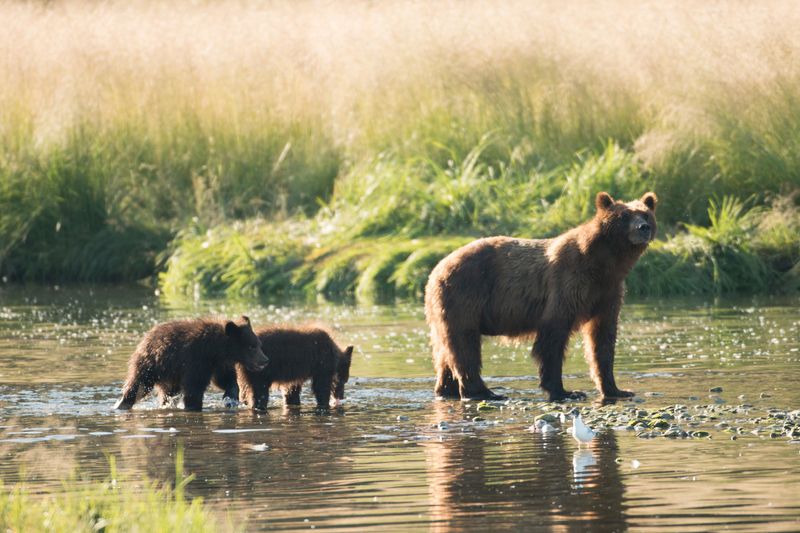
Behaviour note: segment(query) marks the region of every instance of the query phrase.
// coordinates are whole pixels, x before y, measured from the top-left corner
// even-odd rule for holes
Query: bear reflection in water
[[[619,466],[615,461],[618,451],[616,436],[611,432],[602,434],[580,452],[563,431],[554,434],[528,433],[517,435],[500,445],[494,439],[462,433],[454,433],[441,440],[424,442],[429,481],[431,530],[439,532],[467,530],[481,531],[563,529],[569,531],[603,530],[614,531],[627,529],[623,482]],[[433,410],[438,413],[432,420],[461,419],[459,406],[455,406],[454,413],[436,409],[437,405],[448,405],[436,402]]]

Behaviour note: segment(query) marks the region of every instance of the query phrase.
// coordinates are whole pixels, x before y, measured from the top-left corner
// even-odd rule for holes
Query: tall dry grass
[[[458,166],[480,147],[480,165],[503,177],[492,188],[524,187],[532,205],[556,203],[570,168],[617,145],[635,165],[641,187],[657,189],[662,199],[661,219],[670,224],[680,221],[705,223],[709,196],[777,193],[800,186],[800,6],[787,0],[752,3],[671,1],[667,2],[444,1],[342,2],[99,2],[82,0],[44,3],[0,2],[0,173],[0,271],[15,278],[122,279],[148,274],[174,233],[196,216],[205,224],[257,216],[276,218],[314,213],[323,201],[344,214],[330,218],[345,226],[355,217],[361,225],[367,205],[350,217],[348,194],[369,178],[389,191],[403,174],[430,187],[437,206],[450,200],[436,185],[452,163]],[[485,219],[479,213],[465,217],[431,225],[430,231],[469,231],[470,220]],[[550,212],[547,220],[569,219]]]

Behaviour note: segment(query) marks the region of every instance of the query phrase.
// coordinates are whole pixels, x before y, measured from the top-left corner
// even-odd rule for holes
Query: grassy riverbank
[[[104,482],[66,481],[61,492],[43,495],[23,484],[7,488],[0,483],[0,529],[11,532],[88,532],[101,531],[112,533],[145,531],[162,533],[191,531],[196,532],[212,532],[222,529],[216,520],[204,506],[201,498],[187,499],[184,492],[186,486],[194,477],[183,475],[183,454],[179,449],[176,461],[176,479],[175,488],[147,480],[136,483],[120,475],[116,468],[114,459],[110,457],[110,475]]]
[[[429,272],[438,261],[454,249],[473,239],[467,235],[406,236],[350,234],[326,236],[324,219],[280,225],[258,220],[219,226],[205,231],[200,228],[182,233],[177,240],[177,247],[161,277],[161,285],[167,294],[197,297],[213,295],[271,295],[285,293],[321,294],[332,298],[353,297],[364,302],[385,301],[397,296],[420,298]],[[627,281],[628,293],[645,295],[795,292],[800,287],[800,212],[791,199],[782,199],[769,208],[755,207],[748,210],[742,202],[730,196],[709,206],[710,226],[687,225],[684,231],[654,243],[636,266]],[[525,231],[512,231],[518,235],[526,235]]]
[[[655,189],[664,242],[654,246],[631,277],[630,290],[651,293],[785,290],[797,269],[796,196],[800,181],[800,63],[791,59],[800,53],[800,14],[789,1],[755,5],[677,2],[637,6],[610,0],[571,8],[552,3],[474,1],[467,2],[322,5],[301,3],[222,2],[213,4],[107,3],[0,3],[0,17],[13,22],[0,38],[0,137],[0,275],[15,281],[115,281],[148,278],[159,272],[167,293],[301,292],[416,295],[430,264],[454,246],[481,235],[548,236],[590,216],[592,196],[602,189],[627,199]],[[719,206],[727,196],[744,203],[738,215]],[[715,223],[708,210],[712,199],[726,222]]]

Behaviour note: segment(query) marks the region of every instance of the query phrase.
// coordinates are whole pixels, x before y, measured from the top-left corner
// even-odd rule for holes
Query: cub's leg
[[[249,380],[243,382],[243,378],[240,376],[239,381],[239,385],[241,393],[241,400],[253,410],[263,411],[267,409],[269,398],[269,392],[272,384],[271,381],[266,381],[262,379],[254,378],[251,376]]]
[[[153,389],[155,382],[152,372],[148,371],[142,371],[137,368],[127,380],[123,387],[122,396],[115,405],[115,409],[122,410],[130,410],[135,403],[148,395]]]
[[[332,374],[326,372],[326,373],[313,376],[312,381],[312,390],[315,396],[317,403],[317,407],[321,409],[329,409],[330,401],[332,380],[333,378]]]
[[[235,368],[232,366],[225,366],[216,369],[212,378],[212,382],[218,387],[223,390],[223,401],[226,406],[235,407],[239,402],[240,393]]]
[[[171,405],[176,397],[180,394],[181,391],[180,386],[172,386],[160,384],[155,387],[158,393],[159,401],[159,406],[163,408]]]
[[[298,384],[289,386],[284,389],[284,404],[288,406],[291,405],[300,405],[300,399],[302,387],[303,386]]]
[[[192,371],[188,371],[184,377],[183,383],[184,397],[184,408],[188,411],[202,411],[204,393],[211,380],[211,371],[199,367]]]

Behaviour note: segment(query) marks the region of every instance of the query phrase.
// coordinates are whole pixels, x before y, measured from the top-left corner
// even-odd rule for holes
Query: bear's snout
[[[254,357],[251,361],[249,366],[252,371],[260,371],[264,369],[269,363],[269,359],[263,352],[259,347]]]
[[[645,217],[637,216],[631,221],[629,228],[629,240],[635,245],[641,245],[646,244],[653,240],[655,234],[654,227]]]

